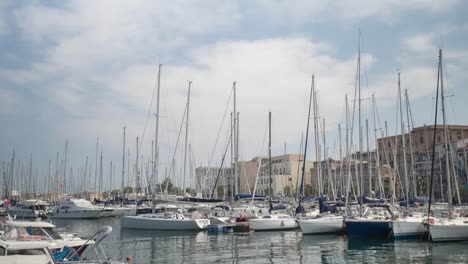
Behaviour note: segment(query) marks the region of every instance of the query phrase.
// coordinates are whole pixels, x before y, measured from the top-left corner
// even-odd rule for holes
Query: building
[[[410,197],[416,196],[427,195],[429,191],[432,162],[433,145],[435,144],[434,154],[435,154],[433,190],[435,197],[445,201],[444,196],[446,192],[445,158],[444,135],[444,127],[438,124],[435,129],[435,142],[434,141],[434,125],[414,128],[411,132],[404,135],[406,150],[405,155],[403,155],[403,137],[399,135],[380,138],[376,141],[379,151],[379,157],[382,164],[386,164],[395,170],[394,174],[397,181],[397,195],[403,198],[406,189],[405,170],[405,166],[407,172],[409,192]],[[447,125],[448,140],[452,154],[449,158],[454,161],[450,163],[451,175],[460,182],[466,182],[466,177],[462,177],[461,171],[466,171],[466,145],[465,133],[468,138],[468,126],[460,125]]]
[[[274,196],[283,196],[281,195],[291,196],[297,194],[299,191],[302,177],[303,155],[295,154],[288,154],[286,155],[272,157],[272,171],[271,175],[272,181],[272,192]],[[262,163],[258,180],[256,193],[262,195],[269,195],[269,188],[270,178],[268,168],[268,161],[264,164]],[[311,185],[312,181],[312,175],[313,161],[306,161],[305,165],[305,170],[304,185]]]

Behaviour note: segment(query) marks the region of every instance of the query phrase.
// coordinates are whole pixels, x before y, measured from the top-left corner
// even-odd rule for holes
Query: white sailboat
[[[269,112],[269,165],[270,185],[269,192],[270,196],[269,199],[270,207],[270,211],[271,215],[265,215],[260,218],[252,219],[249,220],[250,226],[252,230],[259,231],[285,230],[289,230],[297,228],[297,224],[294,218],[288,215],[284,214],[273,214],[272,211],[273,208],[272,203],[272,192],[271,183],[272,185],[271,170],[272,166],[271,165],[271,112]]]
[[[343,216],[335,215],[326,215],[321,217],[306,219],[298,219],[299,226],[301,231],[304,235],[311,234],[339,233],[345,231]]]
[[[445,102],[444,95],[443,82],[442,51],[440,48],[439,50],[438,78],[437,89],[436,99],[438,97],[439,83],[440,80],[440,94],[441,98],[443,125],[444,131],[445,159],[447,192],[448,208],[448,218],[431,218],[428,222],[431,239],[435,242],[444,241],[457,241],[468,240],[468,217],[458,217],[454,215],[452,201],[452,191],[451,187],[452,179],[449,167],[449,160],[450,150],[447,125],[446,124]],[[437,124],[437,102],[436,104],[436,122]]]
[[[121,219],[121,227],[131,229],[141,229],[164,230],[177,230],[196,231],[205,230],[210,223],[210,219],[195,219],[191,217],[187,217],[182,214],[170,212],[169,213],[147,214],[140,215],[136,216],[126,216]]]
[[[397,218],[394,220],[392,220],[393,236],[395,240],[408,239],[420,239],[424,237],[427,232],[427,228],[424,224],[427,219],[424,215],[412,215],[401,218]]]

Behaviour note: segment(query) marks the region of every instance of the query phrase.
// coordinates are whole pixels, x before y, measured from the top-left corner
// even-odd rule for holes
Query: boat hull
[[[102,210],[74,210],[62,211],[62,210],[58,212],[54,212],[52,215],[52,218],[69,219],[94,219],[101,218]]]
[[[250,228],[256,231],[267,231],[286,230],[292,230],[297,228],[297,224],[295,220],[293,219],[252,219],[248,222],[250,223]]]
[[[321,217],[323,218],[307,219],[300,219],[298,220],[301,231],[304,235],[311,234],[320,234],[335,233],[339,233],[344,232],[345,228],[344,229],[344,224],[343,217]]]
[[[17,216],[15,217],[19,219],[24,218],[36,218],[39,216],[40,212],[39,210],[30,210],[9,208],[8,213],[12,216]]]
[[[141,229],[164,230],[190,230],[197,231],[206,229],[210,223],[210,219],[193,219],[185,218],[181,219],[171,218],[166,218],[152,217],[148,215],[142,215],[138,216],[126,216],[122,217],[121,222],[121,227],[131,229]]]
[[[346,220],[346,226],[347,234],[349,238],[369,239],[386,240],[390,239],[392,235],[392,224],[390,220]]]
[[[408,218],[409,219],[405,219],[394,221],[392,221],[393,234],[394,240],[417,239],[422,239],[428,233],[428,229],[423,223],[423,219],[417,218],[412,219]]]
[[[113,207],[112,210],[111,214],[110,212],[110,217],[131,216],[136,216],[137,213],[137,209],[135,208],[116,207]]]
[[[468,222],[463,224],[433,224],[429,225],[429,230],[432,241],[436,242],[451,241],[461,241],[468,240]]]

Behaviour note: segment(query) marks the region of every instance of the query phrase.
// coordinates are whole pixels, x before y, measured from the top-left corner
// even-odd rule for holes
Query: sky
[[[240,160],[249,160],[258,155],[266,155],[266,134],[268,111],[272,112],[272,155],[290,153],[299,153],[301,133],[305,132],[311,79],[314,73],[320,117],[325,119],[325,132],[329,156],[337,157],[339,149],[338,123],[345,129],[345,93],[353,104],[359,37],[361,31],[362,112],[363,126],[368,118],[372,149],[374,126],[370,99],[374,93],[381,122],[376,127],[382,129],[387,119],[389,134],[395,134],[397,128],[397,71],[401,71],[401,86],[408,91],[415,127],[433,123],[437,70],[438,48],[443,48],[448,124],[468,124],[464,102],[468,97],[468,74],[468,20],[465,14],[468,2],[460,0],[357,0],[325,1],[321,0],[155,1],[7,1],[0,1],[0,101],[0,160],[8,163],[15,149],[15,159],[27,164],[32,156],[33,165],[42,176],[46,173],[49,160],[54,164],[58,151],[60,160],[64,159],[65,141],[68,141],[68,164],[75,169],[83,167],[87,156],[92,167],[96,165],[96,141],[107,171],[112,162],[118,175],[122,169],[123,127],[126,127],[127,157],[134,163],[138,136],[141,143],[139,153],[146,162],[150,157],[155,128],[155,106],[153,94],[157,80],[158,64],[162,64],[159,126],[160,174],[167,168],[174,155],[178,177],[184,160],[184,130],[176,152],[176,143],[187,99],[188,80],[192,81],[189,117],[188,143],[191,147],[191,160],[197,165],[220,165],[227,140],[229,116],[232,109],[232,83],[236,82],[240,137]],[[309,158],[315,159],[312,141]]]

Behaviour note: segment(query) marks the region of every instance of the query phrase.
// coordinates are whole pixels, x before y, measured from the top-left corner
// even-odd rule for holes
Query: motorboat
[[[205,230],[210,224],[210,219],[200,219],[199,214],[192,213],[192,217],[188,217],[180,213],[168,212],[165,213],[145,214],[134,216],[125,216],[121,218],[121,227],[131,229],[142,229],[165,230],[191,230],[196,231]]]
[[[90,201],[83,199],[69,199],[71,200],[61,201],[53,211],[51,215],[52,218],[62,218],[85,219],[92,219],[104,217],[109,216],[113,209],[105,209],[101,207],[93,205]]]
[[[43,214],[45,215],[47,211],[48,203],[41,200],[31,199],[29,200],[25,200],[22,202],[8,208],[8,214],[9,214],[14,217],[22,219],[23,218],[36,218]]]
[[[103,226],[93,235],[86,241],[97,241],[90,246],[94,248],[93,253],[96,255],[97,259],[92,259],[88,254],[90,247],[81,256],[77,253],[81,252],[88,243],[83,244],[79,249],[64,248],[62,251],[51,250],[55,253],[52,255],[50,249],[56,247],[55,242],[41,240],[41,236],[37,235],[29,235],[19,240],[0,240],[0,263],[5,264],[21,264],[25,263],[44,264],[74,264],[72,263],[79,264],[123,264],[123,262],[113,260],[107,256],[100,243],[108,236],[112,230],[112,228],[108,226]]]
[[[55,230],[55,225],[49,222],[43,221],[27,221],[9,220],[2,224],[3,229],[3,233],[1,237],[4,240],[28,240],[28,238],[33,238],[37,240],[48,241],[53,241],[55,245],[48,248],[52,251],[56,250],[60,251],[67,247],[75,250],[82,249],[78,253],[79,256],[85,250],[87,246],[94,243],[94,241],[88,241],[77,236],[77,234],[60,233]]]
[[[55,245],[48,241],[24,241],[4,240],[0,240],[0,263],[5,264],[20,264],[27,263],[44,264],[48,264],[55,263],[53,258],[48,249],[49,247],[53,247]]]

